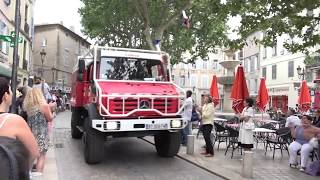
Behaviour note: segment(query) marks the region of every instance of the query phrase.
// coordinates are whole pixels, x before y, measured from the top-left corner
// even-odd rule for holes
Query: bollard
[[[243,177],[248,178],[252,178],[253,176],[253,152],[251,151],[244,151],[242,164],[241,175]]]
[[[195,136],[193,135],[188,135],[187,138],[187,154],[189,155],[193,155],[194,153],[194,140]]]

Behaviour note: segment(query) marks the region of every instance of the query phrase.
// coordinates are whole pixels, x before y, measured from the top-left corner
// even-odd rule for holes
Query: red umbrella
[[[217,77],[214,75],[212,79],[211,87],[210,90],[210,94],[212,98],[214,105],[215,106],[217,106],[219,103],[220,97],[218,91],[217,81]]]
[[[249,97],[249,95],[245,78],[244,73],[243,66],[239,65],[237,71],[236,76],[234,80],[231,92],[231,98],[233,102],[232,103],[232,107],[236,112],[237,113],[241,113],[244,108],[244,103],[245,99]]]
[[[298,101],[300,111],[305,112],[309,110],[311,105],[311,95],[310,97],[309,89],[305,80],[304,81],[303,79],[302,84],[300,88],[300,93]]]
[[[261,112],[264,112],[267,104],[269,100],[269,98],[268,91],[266,87],[265,80],[266,79],[262,78],[261,77],[260,84],[258,95],[256,101],[257,106]]]
[[[315,94],[314,103],[314,109],[316,110],[320,108],[320,93],[318,90]]]

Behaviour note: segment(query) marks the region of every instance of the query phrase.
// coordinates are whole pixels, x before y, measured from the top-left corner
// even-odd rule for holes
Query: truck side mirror
[[[78,68],[79,74],[83,74],[85,70],[85,60],[83,59],[79,59],[78,66]]]

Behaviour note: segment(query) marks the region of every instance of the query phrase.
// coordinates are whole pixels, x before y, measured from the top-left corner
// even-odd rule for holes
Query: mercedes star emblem
[[[145,100],[140,101],[140,105],[139,103],[140,109],[149,109],[150,108],[150,104],[149,101]]]

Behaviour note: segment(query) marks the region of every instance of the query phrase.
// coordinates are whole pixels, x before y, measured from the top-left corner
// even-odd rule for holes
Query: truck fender
[[[87,116],[90,120],[93,119],[98,118],[99,116],[98,111],[97,113],[97,108],[96,104],[90,103],[92,104],[88,104],[83,107],[85,108],[87,112]]]

